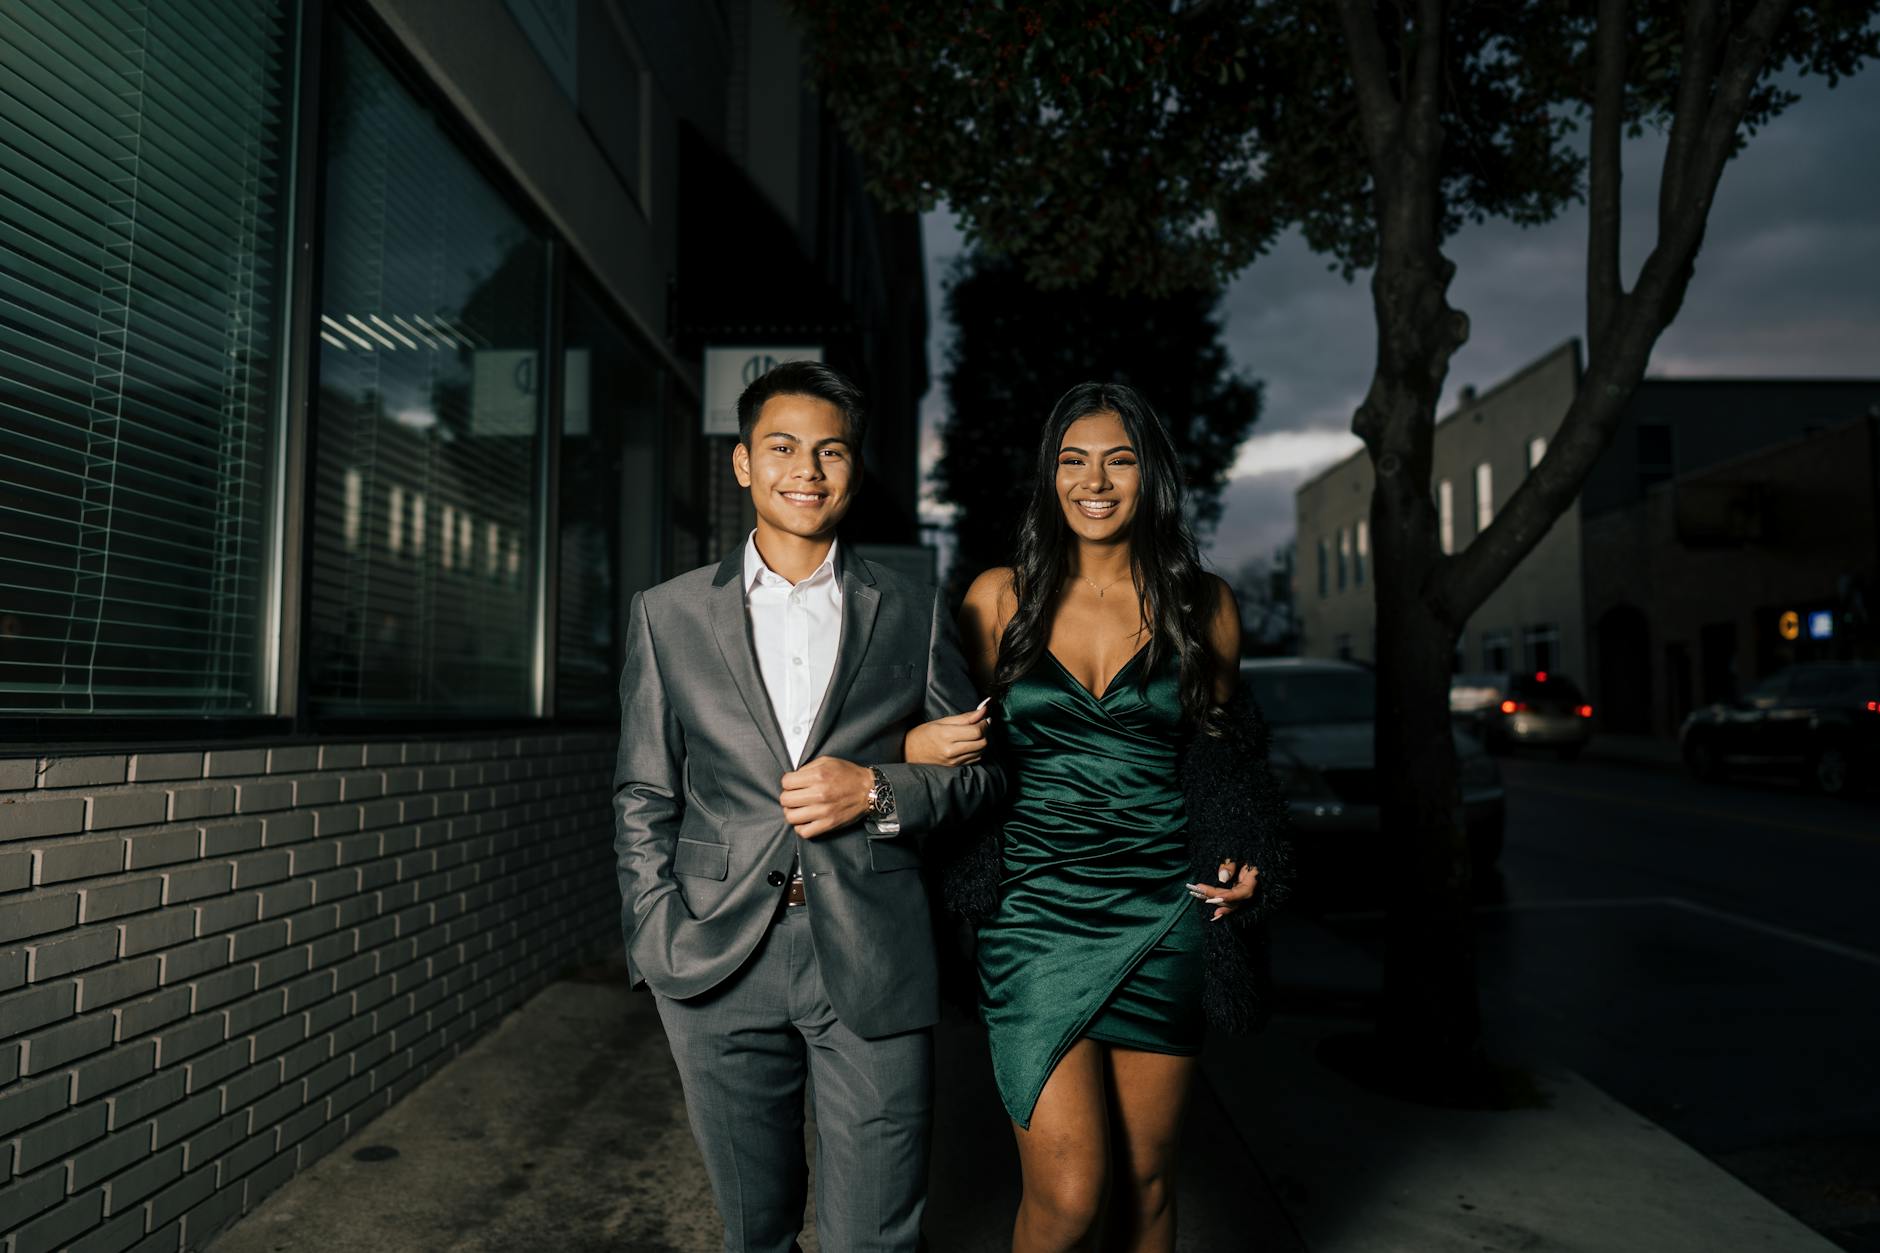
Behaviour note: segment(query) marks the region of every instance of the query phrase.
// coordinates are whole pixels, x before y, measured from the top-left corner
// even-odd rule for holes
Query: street
[[[1872,900],[1880,874],[1880,805],[1872,798],[1836,801],[1777,782],[1701,783],[1669,769],[1516,756],[1502,761],[1508,792],[1508,834],[1500,884],[1483,885],[1478,948],[1488,1042],[1499,1060],[1570,1067],[1688,1143],[1848,1250],[1880,1250],[1880,963],[1880,914]],[[1372,948],[1381,927],[1373,911],[1329,915],[1339,932]]]

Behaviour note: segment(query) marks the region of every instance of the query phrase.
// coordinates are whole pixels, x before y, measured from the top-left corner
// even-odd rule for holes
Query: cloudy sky
[[[1684,309],[1658,343],[1649,372],[1661,376],[1880,376],[1880,66],[1828,92],[1818,78],[1801,81],[1802,100],[1758,135],[1726,169]],[[1366,274],[1347,285],[1293,235],[1235,280],[1224,297],[1225,338],[1236,365],[1265,383],[1265,411],[1239,457],[1208,560],[1225,572],[1288,541],[1293,533],[1293,492],[1303,479],[1360,447],[1349,431],[1350,416],[1368,385],[1376,342]],[[1471,317],[1472,338],[1452,360],[1443,411],[1465,383],[1485,389],[1582,329],[1586,215],[1577,206],[1546,227],[1526,229],[1494,222],[1466,229],[1445,247],[1459,268],[1448,299]],[[944,320],[941,281],[962,243],[951,215],[940,211],[925,218],[935,384],[922,406],[930,458],[945,409],[938,382],[950,327]],[[1628,284],[1651,245],[1662,137],[1630,141],[1626,150],[1624,259]]]

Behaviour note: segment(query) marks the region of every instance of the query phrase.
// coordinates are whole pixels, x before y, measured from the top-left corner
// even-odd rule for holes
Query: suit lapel
[[[841,613],[841,629],[835,667],[816,718],[806,741],[802,760],[806,762],[814,759],[839,720],[844,702],[866,655],[880,605],[880,594],[865,561],[853,555],[845,545],[838,549],[843,598]]]
[[[784,772],[795,769],[795,763],[790,761],[777,719],[757,665],[746,609],[742,576],[743,548],[739,547],[726,557],[715,579],[709,613],[712,630],[728,671],[758,730]]]

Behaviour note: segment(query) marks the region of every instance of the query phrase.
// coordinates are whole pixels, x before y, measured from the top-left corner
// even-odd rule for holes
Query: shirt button
[[[802,657],[792,657],[792,664],[800,666],[804,664]]]
[[[792,734],[801,734],[806,728],[801,724],[797,724],[792,729]]]

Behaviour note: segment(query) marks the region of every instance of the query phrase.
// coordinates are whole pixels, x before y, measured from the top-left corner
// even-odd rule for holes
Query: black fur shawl
[[[1259,868],[1258,888],[1252,901],[1219,923],[1206,924],[1204,1004],[1209,1023],[1237,1034],[1257,1026],[1265,1016],[1264,928],[1258,925],[1279,907],[1289,893],[1292,869],[1287,808],[1268,767],[1269,732],[1252,698],[1242,689],[1221,712],[1216,734],[1196,734],[1183,754],[1181,777],[1185,798],[1192,881],[1213,883],[1221,861],[1230,859]],[[944,842],[957,854],[942,866],[943,899],[947,910],[973,923],[989,918],[996,908],[1002,871],[1000,827],[995,817],[968,839]],[[1195,903],[1205,919],[1215,907]]]

